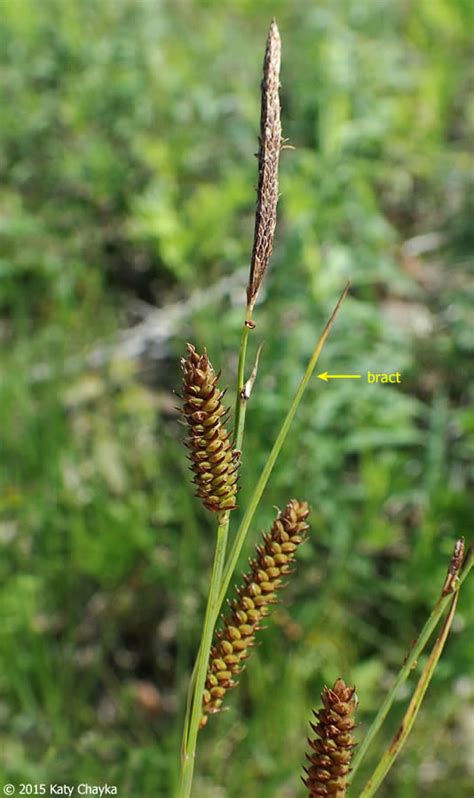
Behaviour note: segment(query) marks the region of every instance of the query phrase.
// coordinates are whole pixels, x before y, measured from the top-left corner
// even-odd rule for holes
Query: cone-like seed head
[[[304,541],[309,526],[307,522],[309,512],[308,503],[290,500],[282,513],[275,519],[270,532],[264,535],[260,544],[256,548],[256,557],[250,561],[250,571],[243,576],[244,583],[236,591],[236,597],[231,601],[229,613],[223,619],[224,626],[216,635],[211,650],[203,702],[203,716],[201,722],[201,728],[206,724],[208,715],[219,711],[227,690],[235,686],[234,677],[240,673],[254,643],[255,633],[259,629],[261,620],[268,614],[270,605],[275,602],[277,592],[284,584],[284,579],[291,571],[290,567],[298,547]]]
[[[346,798],[347,782],[352,754],[355,743],[352,732],[355,727],[354,717],[357,705],[357,699],[354,688],[346,686],[342,679],[338,679],[332,689],[325,687],[321,696],[324,707],[315,714],[318,723],[310,724],[317,738],[308,740],[312,750],[307,757],[310,764],[305,770],[304,783],[309,792],[309,798],[320,796],[332,796],[332,798]]]
[[[235,509],[239,460],[239,453],[232,449],[229,433],[224,426],[226,410],[222,403],[223,392],[217,387],[218,375],[214,371],[206,353],[199,355],[191,344],[187,344],[188,356],[181,361],[183,376],[183,413],[187,420],[189,437],[184,441],[190,452],[189,456],[194,474],[194,481],[197,487],[196,495],[201,498],[205,507],[211,511],[218,512]]]

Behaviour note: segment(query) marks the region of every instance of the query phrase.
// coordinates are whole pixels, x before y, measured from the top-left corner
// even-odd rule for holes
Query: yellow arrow
[[[318,378],[327,382],[330,379],[360,379],[362,375],[352,374],[336,374],[332,375],[325,372],[318,375]]]

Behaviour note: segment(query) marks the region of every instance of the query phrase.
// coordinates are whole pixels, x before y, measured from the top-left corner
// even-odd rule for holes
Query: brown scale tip
[[[206,352],[199,355],[193,345],[187,344],[187,357],[181,360],[183,379],[182,397],[183,401],[182,412],[187,422],[188,436],[184,443],[189,450],[189,457],[197,488],[196,495],[200,498],[207,509],[216,512],[221,512],[235,509],[239,461],[239,453],[231,447],[230,434],[225,427],[227,411],[222,402],[224,391],[220,390],[217,384],[219,377],[214,371]]]
[[[465,546],[465,542],[463,537],[462,537],[456,541],[448,570],[447,576],[444,585],[443,584],[442,597],[451,594],[456,588],[464,560]]]
[[[261,627],[262,620],[268,615],[271,604],[275,603],[277,591],[284,587],[284,578],[291,573],[291,568],[298,546],[304,541],[309,526],[307,522],[309,508],[306,502],[291,500],[274,521],[269,533],[265,534],[257,547],[254,559],[250,559],[250,570],[243,575],[243,584],[236,589],[236,596],[229,604],[229,611],[223,618],[223,627],[216,633],[211,649],[203,701],[203,715],[201,721],[201,728],[206,724],[209,715],[220,711],[226,692],[237,684],[234,678],[241,672],[255,642],[255,634]]]
[[[259,289],[271,258],[277,214],[279,158],[282,144],[279,91],[280,82],[281,44],[279,32],[275,20],[273,20],[268,35],[263,67],[263,78],[261,86],[261,107],[258,161],[258,180],[254,240],[251,261],[249,281],[247,289],[247,299],[250,310],[254,306]]]
[[[309,740],[311,751],[307,757],[310,766],[304,768],[305,774],[303,781],[308,791],[308,798],[314,798],[322,796],[332,796],[332,798],[346,798],[347,790],[347,782],[353,750],[355,743],[352,733],[355,727],[354,717],[357,705],[357,699],[355,688],[347,686],[342,679],[337,679],[332,689],[325,687],[321,695],[323,708],[314,713],[317,720],[315,724],[310,724],[317,737]]]

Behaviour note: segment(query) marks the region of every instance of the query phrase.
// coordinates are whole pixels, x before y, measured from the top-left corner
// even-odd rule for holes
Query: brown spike
[[[281,570],[293,562],[298,546],[304,538],[309,527],[307,521],[309,510],[307,503],[291,500],[275,520],[269,533],[264,535],[261,542],[256,548],[256,557],[249,561],[250,571],[242,575],[243,583],[235,589],[235,597],[230,603],[229,609],[222,619],[222,628],[216,632],[211,649],[201,727],[206,723],[206,716],[220,711],[220,704],[216,705],[210,691],[211,685],[211,676],[219,678],[219,667],[222,661],[226,663],[226,669],[234,675],[239,672],[255,644],[255,634],[261,627],[262,620],[268,613],[269,607],[275,600],[274,593],[283,587],[280,581]],[[288,552],[280,554],[280,565],[269,568],[268,563],[274,544],[282,545],[294,543]],[[234,682],[225,685],[226,690],[234,686]],[[235,661],[227,661],[226,657],[236,658]]]
[[[308,740],[312,753],[305,755],[311,766],[303,768],[307,778],[302,781],[308,790],[308,798],[315,798],[319,796],[331,796],[335,798],[346,798],[347,790],[347,777],[350,771],[350,763],[355,742],[352,733],[356,725],[354,719],[357,703],[355,688],[346,686],[342,679],[337,679],[332,689],[325,687],[321,696],[323,708],[313,713],[319,721],[316,725],[310,721],[311,728],[317,737]]]
[[[230,434],[224,427],[227,412],[220,401],[225,393],[216,386],[219,375],[215,373],[206,352],[200,356],[192,344],[187,345],[188,357],[181,360],[183,375],[183,413],[186,418],[189,436],[184,443],[191,452],[192,469],[195,474],[194,481],[198,488],[196,495],[201,498],[205,507],[214,512],[230,511],[236,508],[235,497],[237,490],[235,474],[238,468],[238,457],[230,442]],[[208,468],[199,467],[198,463],[208,463]]]
[[[263,78],[261,88],[261,108],[258,162],[258,176],[257,201],[254,238],[249,281],[247,292],[247,301],[251,311],[253,307],[262,281],[269,264],[272,251],[274,234],[276,223],[276,213],[278,198],[278,177],[279,159],[282,141],[280,115],[279,86],[281,51],[281,40],[275,20],[273,20],[268,35],[263,68]]]

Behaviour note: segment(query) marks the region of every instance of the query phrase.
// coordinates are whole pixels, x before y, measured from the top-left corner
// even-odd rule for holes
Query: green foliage
[[[168,796],[175,779],[184,688],[199,635],[213,544],[211,520],[193,498],[171,391],[179,385],[178,359],[188,339],[204,347],[228,384],[234,384],[244,291],[238,287],[177,319],[162,349],[137,362],[113,355],[93,369],[87,354],[117,339],[141,299],[159,306],[168,324],[171,306],[247,266],[252,237],[261,61],[268,22],[276,15],[283,39],[282,94],[284,133],[296,149],[282,153],[280,218],[275,249],[250,344],[266,343],[248,415],[241,498],[244,507],[325,320],[347,277],[354,287],[324,351],[320,371],[401,371],[401,386],[312,382],[261,505],[250,544],[292,495],[313,505],[313,532],[298,564],[299,578],[290,587],[229,706],[201,735],[199,796],[296,798],[309,714],[324,683],[339,677],[357,684],[363,732],[440,589],[454,538],[470,532],[474,475],[472,222],[474,165],[469,145],[474,125],[470,64],[470,0],[434,0],[413,4],[348,0],[180,3],[150,0],[3,1],[0,27],[3,109],[0,131],[0,168],[4,190],[0,214],[1,410],[0,575],[0,736],[4,781],[108,781],[132,796]],[[472,694],[469,600],[473,584],[465,584],[453,633],[412,737],[380,795],[404,798],[421,794],[468,796],[466,702]],[[274,684],[288,685],[276,698]]]

